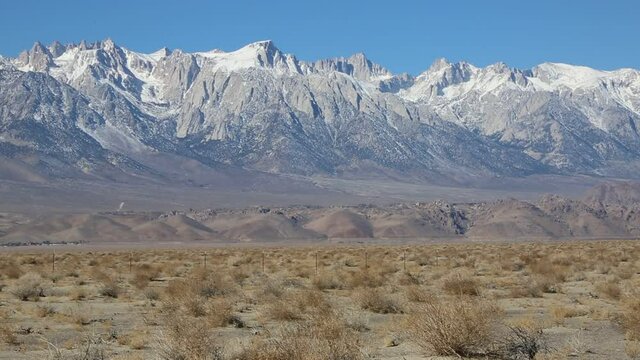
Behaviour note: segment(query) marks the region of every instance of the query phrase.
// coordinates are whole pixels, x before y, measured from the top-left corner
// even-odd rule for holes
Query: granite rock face
[[[0,58],[0,147],[6,157],[48,156],[57,159],[67,167],[91,174],[95,167],[115,167],[125,173],[146,168],[142,160],[152,153],[189,158],[211,167],[229,166],[280,174],[348,176],[394,176],[413,177],[438,182],[464,181],[469,178],[488,176],[518,176],[549,173],[628,177],[640,175],[640,71],[629,69],[605,72],[578,66],[546,63],[529,70],[512,69],[501,63],[479,68],[464,62],[452,63],[440,58],[427,71],[415,77],[407,74],[394,74],[360,54],[349,57],[306,62],[279,50],[270,40],[253,43],[230,53],[219,50],[191,53],[163,48],[151,54],[136,53],[107,40],[95,43],[36,45],[15,59]],[[87,167],[83,158],[97,165]]]

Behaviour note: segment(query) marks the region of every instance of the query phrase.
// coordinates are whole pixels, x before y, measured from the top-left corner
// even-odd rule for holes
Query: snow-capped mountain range
[[[513,69],[501,63],[480,68],[464,62],[452,63],[440,58],[420,75],[394,74],[362,55],[307,62],[279,50],[270,40],[253,43],[232,52],[217,50],[191,53],[163,48],[147,55],[121,47],[109,39],[95,43],[35,45],[15,58],[0,58],[0,155],[7,164],[55,176],[111,176],[115,173],[160,176],[166,172],[157,162],[149,163],[149,156],[167,156],[193,160],[209,167],[235,167],[272,173],[342,176],[410,176],[435,181],[447,181],[486,176],[519,176],[550,173],[637,177],[640,171],[640,70],[600,71],[585,67],[547,62],[528,70]]]

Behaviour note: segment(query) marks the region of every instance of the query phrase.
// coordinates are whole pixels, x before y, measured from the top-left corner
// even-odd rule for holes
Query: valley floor
[[[426,359],[439,357],[527,358],[522,349],[537,349],[537,359],[639,359],[640,347],[640,241],[611,241],[542,243],[462,243],[375,245],[350,244],[317,246],[228,246],[215,248],[67,247],[55,247],[18,248],[0,253],[0,359],[143,359]]]

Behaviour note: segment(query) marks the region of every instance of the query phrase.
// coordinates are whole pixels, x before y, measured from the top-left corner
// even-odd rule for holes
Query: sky
[[[363,1],[335,0],[259,1],[240,0],[224,1],[182,0],[38,0],[4,1],[0,0],[0,55],[15,56],[38,40],[47,44],[55,40],[65,43],[76,43],[83,39],[90,41],[110,38],[120,45],[136,51],[151,52],[163,47],[188,51],[204,51],[216,48],[231,51],[255,41],[270,39],[284,52],[291,53],[303,60],[313,60],[364,52],[368,58],[396,72],[420,73],[428,68],[436,58],[444,57],[452,61],[465,61],[482,66],[501,61],[512,67],[525,69],[547,61],[584,65],[606,70],[627,67],[640,68],[640,0],[534,0],[479,0],[435,1],[425,0]]]

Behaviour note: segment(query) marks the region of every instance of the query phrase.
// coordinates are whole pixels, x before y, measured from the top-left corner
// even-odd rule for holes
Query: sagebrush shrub
[[[493,344],[496,328],[501,318],[499,309],[487,302],[469,297],[455,297],[447,300],[435,300],[416,305],[408,321],[408,331],[410,338],[426,352],[432,352],[438,355],[472,356],[485,353]]]

